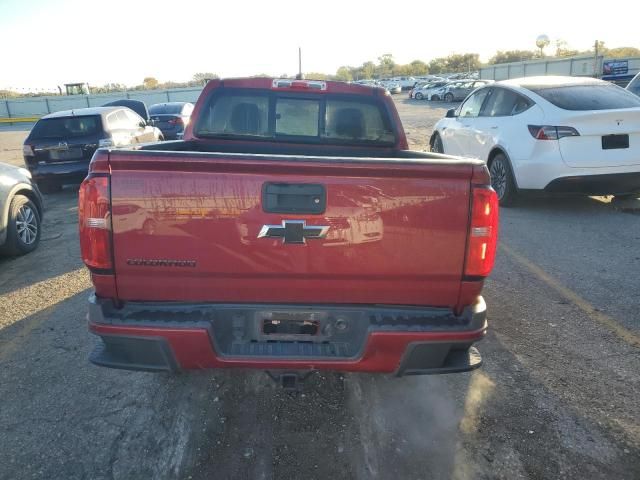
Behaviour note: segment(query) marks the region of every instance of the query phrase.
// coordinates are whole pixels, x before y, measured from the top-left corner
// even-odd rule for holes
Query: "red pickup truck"
[[[383,89],[326,81],[255,78],[210,81],[201,94],[183,140],[118,149],[98,149],[79,193],[79,221],[82,257],[91,274],[96,293],[89,299],[89,330],[103,339],[90,358],[97,365],[138,370],[169,370],[232,367],[297,372],[319,369],[394,373],[398,375],[461,372],[478,367],[482,359],[472,344],[483,337],[487,327],[485,302],[479,293],[494,264],[498,224],[498,204],[483,162],[408,150],[406,137],[392,99]]]

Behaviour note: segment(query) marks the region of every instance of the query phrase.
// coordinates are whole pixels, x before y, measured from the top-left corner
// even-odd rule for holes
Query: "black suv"
[[[25,163],[35,181],[43,192],[50,192],[58,190],[66,183],[79,183],[87,174],[89,163],[95,150],[100,147],[123,146],[157,141],[163,136],[158,129],[149,125],[137,114],[129,108],[112,106],[77,109],[52,113],[41,118],[34,126],[24,143],[23,150]]]

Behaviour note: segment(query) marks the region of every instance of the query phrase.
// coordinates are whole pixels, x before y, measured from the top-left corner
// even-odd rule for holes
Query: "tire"
[[[39,212],[34,203],[25,196],[21,195],[16,195],[11,201],[8,218],[6,242],[2,248],[2,252],[11,255],[22,255],[30,252],[36,249],[39,243],[41,235],[41,221]]]
[[[454,97],[453,94],[449,93],[447,93],[444,97],[444,101],[450,103],[454,101]]]
[[[433,140],[430,147],[431,152],[443,154],[445,153],[443,145],[442,140],[439,134],[436,133],[433,138]]]
[[[50,194],[60,192],[62,189],[62,185],[54,182],[55,181],[39,181],[37,183],[39,190],[43,193]]]
[[[435,94],[431,96],[430,101],[439,101],[440,99],[438,95],[436,94]]]
[[[505,155],[501,153],[497,153],[489,163],[489,170],[491,177],[491,184],[498,196],[500,206],[505,207],[511,206],[515,203],[517,195],[517,190],[510,164]]]
[[[416,93],[415,95],[415,99],[418,100],[422,100],[423,98],[423,94],[421,93]]]

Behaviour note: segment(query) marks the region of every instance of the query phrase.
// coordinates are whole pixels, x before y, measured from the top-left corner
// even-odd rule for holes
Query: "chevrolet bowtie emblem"
[[[283,220],[281,225],[264,225],[256,238],[282,238],[283,243],[287,243],[302,244],[306,243],[306,239],[318,239],[325,238],[330,226],[307,226],[305,220]]]

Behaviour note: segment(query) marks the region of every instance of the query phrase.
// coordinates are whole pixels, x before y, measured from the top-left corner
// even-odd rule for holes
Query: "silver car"
[[[444,91],[442,97],[446,102],[461,101],[465,99],[468,95],[476,89],[493,82],[488,80],[462,80],[460,81],[451,82]]]
[[[11,255],[21,255],[33,251],[38,245],[41,235],[41,226],[43,211],[43,201],[42,196],[36,185],[32,183],[30,172],[24,168],[20,168],[4,163],[0,163],[0,253]]]

